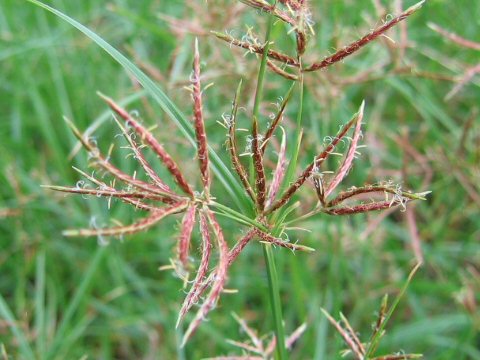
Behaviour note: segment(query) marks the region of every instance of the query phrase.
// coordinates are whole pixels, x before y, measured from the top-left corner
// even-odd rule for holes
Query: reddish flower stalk
[[[355,126],[354,133],[350,146],[350,147],[340,168],[337,172],[335,176],[332,180],[328,185],[325,191],[324,197],[328,197],[331,193],[343,180],[350,170],[352,166],[355,155],[360,137],[361,133],[361,128],[364,112],[365,101],[362,104],[358,113],[357,121]]]
[[[165,150],[163,146],[154,138],[154,136],[139,123],[126,111],[118,105],[111,99],[103,95],[100,95],[103,100],[110,106],[113,111],[126,121],[127,125],[131,126],[159,157],[173,177],[176,182],[184,192],[193,197],[193,191],[180,170],[178,166],[169,154]]]
[[[166,208],[150,212],[150,215],[140,221],[139,222],[124,226],[119,226],[101,229],[81,229],[65,230],[63,233],[64,236],[113,236],[130,234],[146,230],[154,225],[167,216],[173,214],[181,212],[188,206],[188,201],[182,201]]]
[[[145,199],[157,201],[167,203],[172,203],[172,200],[158,195],[153,195],[149,193],[120,191],[112,188],[107,189],[103,188],[102,189],[86,188],[78,188],[72,187],[56,186],[44,185],[41,187],[47,188],[51,190],[68,193],[73,193],[85,195],[90,195],[100,197],[111,197],[123,199]]]
[[[193,77],[192,81],[193,89],[194,111],[194,122],[197,145],[197,154],[200,166],[201,177],[205,192],[209,194],[211,179],[209,167],[209,158],[207,144],[207,140],[203,116],[202,103],[202,96],[200,78],[200,57],[198,47],[198,38],[195,41],[195,48],[193,66]]]
[[[282,247],[289,249],[293,251],[299,251],[312,252],[316,250],[314,249],[309,247],[288,242],[284,240],[275,237],[269,234],[258,229],[256,229],[256,233],[260,238],[263,242]]]
[[[334,150],[336,146],[342,139],[347,133],[350,128],[356,123],[358,119],[360,114],[358,113],[346,124],[342,128],[332,141],[321,154],[317,156],[311,164],[305,169],[297,180],[287,189],[282,198],[273,204],[267,209],[265,213],[269,214],[281,207],[290,200],[293,195],[307,180],[313,174],[314,170],[319,169],[322,163],[326,160],[330,153]]]
[[[183,317],[198,300],[208,287],[212,285],[215,280],[215,270],[206,280],[205,277],[206,272],[208,269],[208,259],[210,255],[208,252],[208,258],[204,259],[202,255],[201,265],[197,274],[199,281],[195,280],[190,291],[185,300],[179,315]],[[245,248],[256,235],[256,229],[251,229],[235,244],[228,254],[228,268],[229,268]],[[204,244],[206,240],[210,244],[210,237],[207,226],[201,224],[201,228],[202,236],[208,236],[208,238],[204,238]],[[180,317],[176,325],[180,324],[181,319]],[[202,269],[201,275],[203,276],[199,277],[200,269]],[[204,264],[206,264],[204,268]]]
[[[424,199],[421,195],[407,192],[403,192],[396,188],[389,186],[380,185],[378,186],[367,186],[358,188],[354,188],[348,191],[342,192],[334,199],[327,203],[326,207],[333,207],[341,203],[350,198],[357,196],[361,194],[377,194],[381,195],[387,193],[389,193],[407,200]]]
[[[464,47],[480,51],[480,43],[466,39],[454,33],[449,31],[442,28],[436,24],[432,23],[428,23],[428,26],[433,30],[440,34],[446,38],[459,45]]]
[[[355,205],[350,207],[331,208],[322,209],[322,213],[323,212],[330,215],[349,215],[368,212],[382,210],[386,209],[403,204],[403,201],[396,200],[394,201],[372,202],[373,203]]]
[[[282,127],[282,139],[278,156],[277,165],[273,177],[272,182],[269,188],[266,206],[270,206],[273,202],[279,190],[285,174],[286,170],[286,135]]]
[[[253,53],[262,54],[264,53],[265,46],[254,44],[253,43],[239,40],[227,34],[222,33],[213,31],[211,32],[218,38],[230,44],[247,50]],[[273,60],[275,60],[287,65],[298,67],[299,65],[298,61],[292,57],[274,50],[270,49],[268,51],[268,57]]]
[[[245,169],[242,164],[238,155],[238,152],[236,140],[236,121],[238,109],[238,99],[239,99],[242,82],[240,82],[237,89],[233,103],[232,110],[230,117],[227,124],[228,130],[228,146],[232,163],[234,168],[240,179],[242,184],[247,192],[251,199],[255,201],[255,195],[251,186],[248,179],[248,176]]]
[[[239,240],[229,252],[228,257],[228,266],[231,266],[232,264],[237,258],[243,250],[254,237],[255,237],[256,233],[255,229],[251,229]]]
[[[297,81],[298,80],[298,76],[288,72],[283,69],[275,64],[273,61],[269,60],[267,60],[267,65],[269,68],[271,70],[281,76],[289,80]]]
[[[402,14],[385,23],[360,39],[352,43],[341,50],[319,62],[311,65],[304,70],[308,72],[315,71],[332,65],[343,60],[343,59],[359,50],[363,47],[383,34],[388,30],[414,13],[424,4],[425,0],[423,0],[418,3],[405,10]]]
[[[294,10],[298,10],[302,8],[305,5],[306,1],[307,0],[279,0],[279,2],[289,7]]]
[[[191,237],[195,223],[195,217],[196,207],[192,204],[187,210],[182,221],[180,237],[178,243],[178,258],[182,266],[186,268],[188,263],[189,251]]]
[[[73,169],[80,173],[80,174],[93,183],[98,186],[98,190],[103,189],[104,191],[117,192],[118,190],[111,186],[109,186],[105,183],[93,177],[81,170],[77,168],[73,167]],[[139,199],[134,199],[127,197],[120,197],[121,200],[127,203],[129,203],[135,206],[135,208],[143,210],[150,211],[159,209],[159,207],[149,205],[143,202]],[[169,198],[158,196],[158,200],[167,204],[171,204],[176,202],[181,199],[175,200]],[[76,187],[72,189],[76,191],[67,191],[71,193],[76,193],[80,189]],[[44,187],[51,188],[57,191],[56,187],[46,186]],[[112,196],[108,195],[109,202]],[[153,195],[147,193],[149,197]]]
[[[197,301],[206,288],[205,281],[208,270],[210,259],[212,246],[210,234],[208,227],[208,222],[204,214],[201,210],[199,213],[200,227],[200,232],[202,240],[201,259],[199,267],[191,288],[182,305],[177,322],[176,326],[177,328],[185,315]]]
[[[263,0],[238,0],[241,2],[253,8],[261,10],[266,12],[271,13],[278,18],[283,21],[295,27],[296,23],[294,19],[287,14],[286,12],[279,9],[274,5],[273,6],[269,3]]]
[[[228,246],[225,240],[220,226],[217,221],[213,212],[207,208],[204,211],[212,229],[214,235],[216,239],[219,252],[219,262],[216,269],[214,277],[215,279],[208,295],[201,307],[185,332],[182,342],[183,347],[185,344],[208,314],[216,304],[220,296],[227,278],[228,260]]]
[[[153,194],[163,195],[167,197],[178,198],[178,196],[170,193],[158,187],[132,177],[123,172],[113,165],[101,154],[100,150],[87,139],[84,138],[80,132],[70,120],[65,119],[68,125],[74,134],[91,156],[96,160],[96,164],[123,182]]]
[[[285,111],[287,105],[292,95],[294,87],[294,85],[292,85],[289,89],[285,97],[282,102],[278,111],[275,117],[271,123],[264,136],[263,141],[261,145],[262,154],[264,153],[267,145],[281,121],[282,121]]]
[[[265,206],[266,194],[266,181],[262,153],[260,149],[260,142],[258,130],[258,123],[256,118],[254,117],[253,121],[252,134],[253,139],[252,144],[253,156],[255,173],[256,181],[255,183],[256,187],[256,192],[257,206],[260,213],[264,211]]]
[[[350,336],[347,331],[345,331],[342,327],[326,310],[322,309],[321,309],[323,313],[327,318],[331,324],[332,324],[342,337],[344,341],[351,350],[356,360],[361,360],[363,359],[363,355],[357,345],[356,341],[353,340]]]
[[[156,173],[146,159],[138,146],[130,134],[126,130],[124,126],[118,121],[116,117],[114,117],[117,124],[121,130],[125,138],[130,144],[131,148],[134,152],[136,158],[139,162],[143,168],[148,177],[150,177],[155,184],[161,189],[168,193],[174,194],[170,188]]]

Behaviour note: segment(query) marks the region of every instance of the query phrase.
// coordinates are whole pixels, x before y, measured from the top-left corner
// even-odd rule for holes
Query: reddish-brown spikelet
[[[177,324],[177,327],[183,317],[199,299],[199,298],[205,291],[215,280],[215,271],[205,280],[206,271],[208,270],[208,264],[210,255],[211,245],[209,245],[208,252],[206,253],[202,253],[201,265],[197,274],[199,281],[195,280],[189,293],[183,304]],[[230,267],[246,246],[256,235],[256,231],[252,229],[240,239],[228,253],[228,267]],[[203,239],[203,243],[211,244],[209,231],[204,216],[203,220],[202,219],[203,214],[199,213],[200,221],[204,220],[204,225],[201,224],[201,231]],[[198,274],[202,274],[201,279]]]
[[[290,200],[293,195],[307,180],[312,174],[314,170],[319,168],[336,146],[347,133],[350,128],[357,121],[358,114],[356,114],[347,124],[343,126],[336,136],[332,141],[321,154],[317,156],[311,164],[306,168],[295,182],[287,189],[282,197],[278,201],[273,204],[266,210],[266,215],[276,210],[281,207]]]
[[[296,24],[295,20],[291,17],[286,12],[279,9],[275,6],[263,0],[239,0],[243,3],[256,9],[258,9],[266,12],[271,13],[278,18],[283,21],[293,26],[297,25]]]
[[[283,247],[289,249],[293,251],[305,251],[310,252],[315,251],[314,249],[309,247],[288,242],[284,240],[275,237],[269,234],[258,229],[256,229],[256,233],[260,238],[262,241],[273,245]]]
[[[145,230],[153,226],[165,217],[169,215],[181,212],[188,206],[188,202],[184,201],[165,208],[150,212],[150,215],[140,221],[139,222],[124,226],[119,226],[110,228],[98,229],[89,229],[67,230],[63,232],[63,236],[113,236],[131,234]]]
[[[305,71],[315,71],[320,69],[325,68],[342,60],[348,56],[354,53],[375,39],[383,34],[388,30],[397,24],[411,15],[421,7],[425,1],[424,0],[412,6],[398,16],[380,26],[369,33],[360,39],[352,43],[341,50],[319,62],[312,65],[305,69]]]
[[[332,180],[328,185],[324,195],[326,197],[339,185],[348,173],[352,166],[355,155],[357,148],[358,143],[361,135],[361,128],[364,112],[364,107],[365,103],[363,102],[358,113],[358,115],[353,137],[348,151],[344,161],[341,166]]]
[[[230,35],[218,32],[212,31],[212,33],[218,38],[232,45],[248,50],[253,53],[263,54],[265,47],[260,45],[253,44],[249,42],[239,40],[235,38]],[[267,54],[270,59],[278,61],[284,64],[293,66],[298,67],[299,63],[296,59],[287,55],[271,49],[269,49]]]
[[[231,159],[233,166],[241,181],[241,182],[251,199],[255,201],[255,195],[251,186],[248,179],[247,173],[240,160],[237,147],[236,138],[236,120],[238,109],[238,101],[240,93],[242,82],[240,82],[237,89],[235,97],[233,102],[232,111],[228,125],[228,146]]]
[[[339,208],[327,209],[321,210],[325,213],[332,215],[348,215],[368,212],[382,210],[390,208],[394,206],[402,205],[400,201],[385,201],[383,202],[374,202],[366,204],[361,204],[353,206]]]
[[[199,222],[201,238],[202,238],[201,259],[197,273],[190,290],[185,299],[179,314],[177,322],[177,327],[185,315],[198,300],[206,288],[205,281],[208,270],[212,247],[210,233],[208,227],[208,222],[203,212],[199,212],[199,216],[200,222]]]
[[[206,208],[204,211],[217,241],[219,253],[219,261],[214,274],[214,281],[210,291],[207,297],[187,329],[182,342],[182,348],[186,342],[193,334],[203,320],[216,304],[222,292],[227,278],[228,260],[228,246],[224,238],[221,228],[216,219],[214,214],[210,209]]]
[[[158,187],[143,181],[136,179],[129,175],[125,173],[113,165],[102,155],[99,149],[82,136],[82,135],[72,122],[66,119],[68,125],[71,129],[74,134],[83,146],[96,161],[98,165],[115,177],[125,183],[133,186],[145,191],[155,194],[163,195],[174,198],[179,198],[175,194],[169,193],[163,190]]]
[[[181,227],[181,231],[178,243],[178,257],[180,262],[185,269],[188,265],[189,249],[190,245],[191,237],[195,223],[195,219],[196,207],[192,205],[186,211],[182,221]]]
[[[306,2],[305,0],[279,0],[279,2],[290,7],[290,8],[294,10],[298,10],[302,8]]]
[[[122,191],[119,191],[113,187],[108,185],[104,182],[97,179],[81,170],[77,168],[73,167],[73,168],[87,179],[98,186],[100,190],[108,191],[114,193],[122,192]],[[121,196],[119,198],[123,201],[127,203],[131,204],[135,206],[135,208],[147,211],[157,210],[159,207],[149,205],[143,202],[142,202],[140,198],[133,198]],[[142,192],[138,194],[143,194],[148,197],[152,196],[156,198],[154,200],[170,204],[177,202],[181,199],[175,200],[171,198],[167,198],[157,195]],[[51,186],[44,186],[50,189],[58,191],[63,191],[57,188],[59,187]],[[78,193],[79,188],[71,188],[75,191],[67,191],[73,193]],[[113,197],[110,195],[106,196],[110,199]],[[124,193],[131,193],[129,192],[123,192]],[[137,193],[135,190],[133,193]]]
[[[326,207],[332,207],[337,205],[341,203],[350,198],[363,194],[383,194],[388,193],[410,200],[419,199],[419,195],[407,192],[403,192],[396,188],[389,186],[381,186],[366,186],[358,188],[354,188],[350,190],[342,192],[335,198],[327,203]]]
[[[209,192],[211,180],[209,166],[209,158],[207,144],[207,139],[204,122],[203,113],[201,84],[200,79],[200,57],[198,47],[198,38],[195,41],[195,49],[193,65],[193,77],[192,81],[193,89],[194,111],[194,123],[197,145],[197,154],[199,162],[202,181],[205,190],[208,195]]]
[[[269,188],[266,206],[270,206],[273,202],[279,190],[285,174],[286,170],[286,135],[282,127],[282,139],[280,149],[278,155],[277,165],[275,171],[273,175],[272,182]]]
[[[256,233],[257,232],[253,229],[247,232],[235,245],[229,252],[228,257],[228,266],[231,266],[232,264],[240,254],[249,242],[255,237]]]
[[[285,97],[282,102],[278,111],[270,125],[265,133],[261,146],[262,153],[264,153],[267,145],[274,133],[278,126],[282,120],[285,112],[286,107],[293,93],[294,85],[292,85],[288,91]]]
[[[480,43],[466,39],[454,33],[442,28],[436,24],[432,23],[428,23],[428,26],[433,30],[455,43],[464,47],[480,51]]]
[[[329,321],[335,328],[340,334],[344,340],[344,341],[351,350],[353,353],[355,357],[355,359],[359,360],[363,358],[363,356],[360,350],[354,340],[349,336],[348,332],[344,330],[341,326],[326,310],[322,309],[321,309],[323,313],[327,318]]]
[[[174,201],[173,200],[157,195],[152,194],[148,193],[120,191],[110,187],[106,188],[102,184],[102,189],[82,188],[69,187],[57,186],[43,186],[43,187],[56,191],[69,193],[73,193],[85,195],[90,195],[100,197],[115,198],[119,198],[123,200],[144,199],[152,200],[170,204]],[[155,209],[159,209],[151,206],[148,210]],[[133,200],[133,204],[135,205],[138,203]]]
[[[144,156],[142,152],[132,137],[126,130],[122,124],[118,121],[116,117],[114,117],[117,124],[121,130],[124,136],[129,143],[135,155],[135,158],[139,161],[145,172],[159,188],[169,193],[173,193],[169,186],[159,177],[148,162]]]
[[[267,60],[267,65],[272,71],[285,78],[291,80],[296,81],[298,80],[298,76],[290,73],[286,71],[280,67],[276,65],[273,61],[269,60]]]
[[[260,145],[258,129],[258,122],[256,118],[253,118],[252,135],[253,139],[252,144],[253,155],[256,181],[255,183],[256,187],[257,205],[259,211],[263,212],[265,206],[266,194],[266,181],[262,153],[260,149]]]
[[[193,191],[180,170],[178,166],[169,154],[165,150],[163,146],[156,140],[152,134],[139,123],[125,110],[118,105],[111,99],[102,95],[101,96],[102,98],[111,108],[115,112],[123,119],[125,120],[127,124],[133,128],[158,156],[172,175],[177,183],[183,191],[193,197]]]
[[[344,313],[340,313],[340,318],[343,323],[346,330],[348,334],[355,344],[357,347],[359,352],[363,357],[365,354],[365,348],[364,346],[358,337],[348,320],[343,314]]]

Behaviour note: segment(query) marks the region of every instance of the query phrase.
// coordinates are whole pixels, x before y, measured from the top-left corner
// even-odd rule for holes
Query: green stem
[[[273,253],[270,245],[264,244],[263,248],[265,261],[267,269],[268,282],[269,286],[270,304],[275,326],[275,335],[277,340],[276,351],[276,360],[287,360],[287,355],[285,345],[285,336],[283,324],[283,319],[280,296],[278,278]],[[264,82],[268,57],[267,56],[270,46],[270,38],[272,30],[274,18],[273,12],[270,12],[268,19],[264,51],[262,57],[258,75],[252,118],[253,118],[252,124],[258,118],[261,101],[263,96]],[[253,175],[253,158],[250,163],[250,175]],[[276,6],[276,0],[273,5]]]
[[[285,336],[282,311],[278,278],[272,247],[270,244],[263,244],[265,263],[266,261],[269,288],[270,302],[275,328],[275,335],[277,340],[276,347],[276,359],[280,360],[284,360],[288,359],[288,356],[285,345]]]
[[[271,34],[273,26],[274,18],[273,12],[270,12],[268,17],[267,28],[265,38],[265,44],[262,56],[259,70],[257,80],[253,111],[252,118],[252,126],[256,118],[258,120],[260,105],[263,97],[264,83],[265,75],[267,66],[268,54],[270,47],[270,42]],[[254,176],[253,157],[250,157],[249,166],[249,172],[250,182],[252,183],[255,181]],[[275,1],[274,6],[276,5],[276,0]]]

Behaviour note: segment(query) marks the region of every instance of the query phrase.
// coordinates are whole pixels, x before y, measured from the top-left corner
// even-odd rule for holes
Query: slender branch
[[[315,71],[325,68],[343,60],[345,58],[356,52],[369,43],[385,33],[385,32],[417,11],[424,4],[425,0],[423,0],[412,6],[398,16],[378,27],[360,39],[350,44],[341,50],[319,62],[313,64],[306,68],[304,71],[308,72]]]

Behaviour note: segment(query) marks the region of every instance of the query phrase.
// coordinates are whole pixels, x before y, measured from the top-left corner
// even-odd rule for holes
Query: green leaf
[[[88,37],[104,50],[126,70],[130,72],[134,77],[145,89],[178,127],[182,133],[190,142],[195,148],[196,146],[194,131],[191,123],[159,86],[126,57],[97,34],[80,23],[61,12],[37,0],[26,0],[29,2],[47,10],[68,23],[80,31]],[[253,209],[253,205],[245,193],[241,185],[216,153],[209,146],[209,152],[211,157],[212,169],[217,177],[236,204],[241,210],[248,213],[252,213]]]

